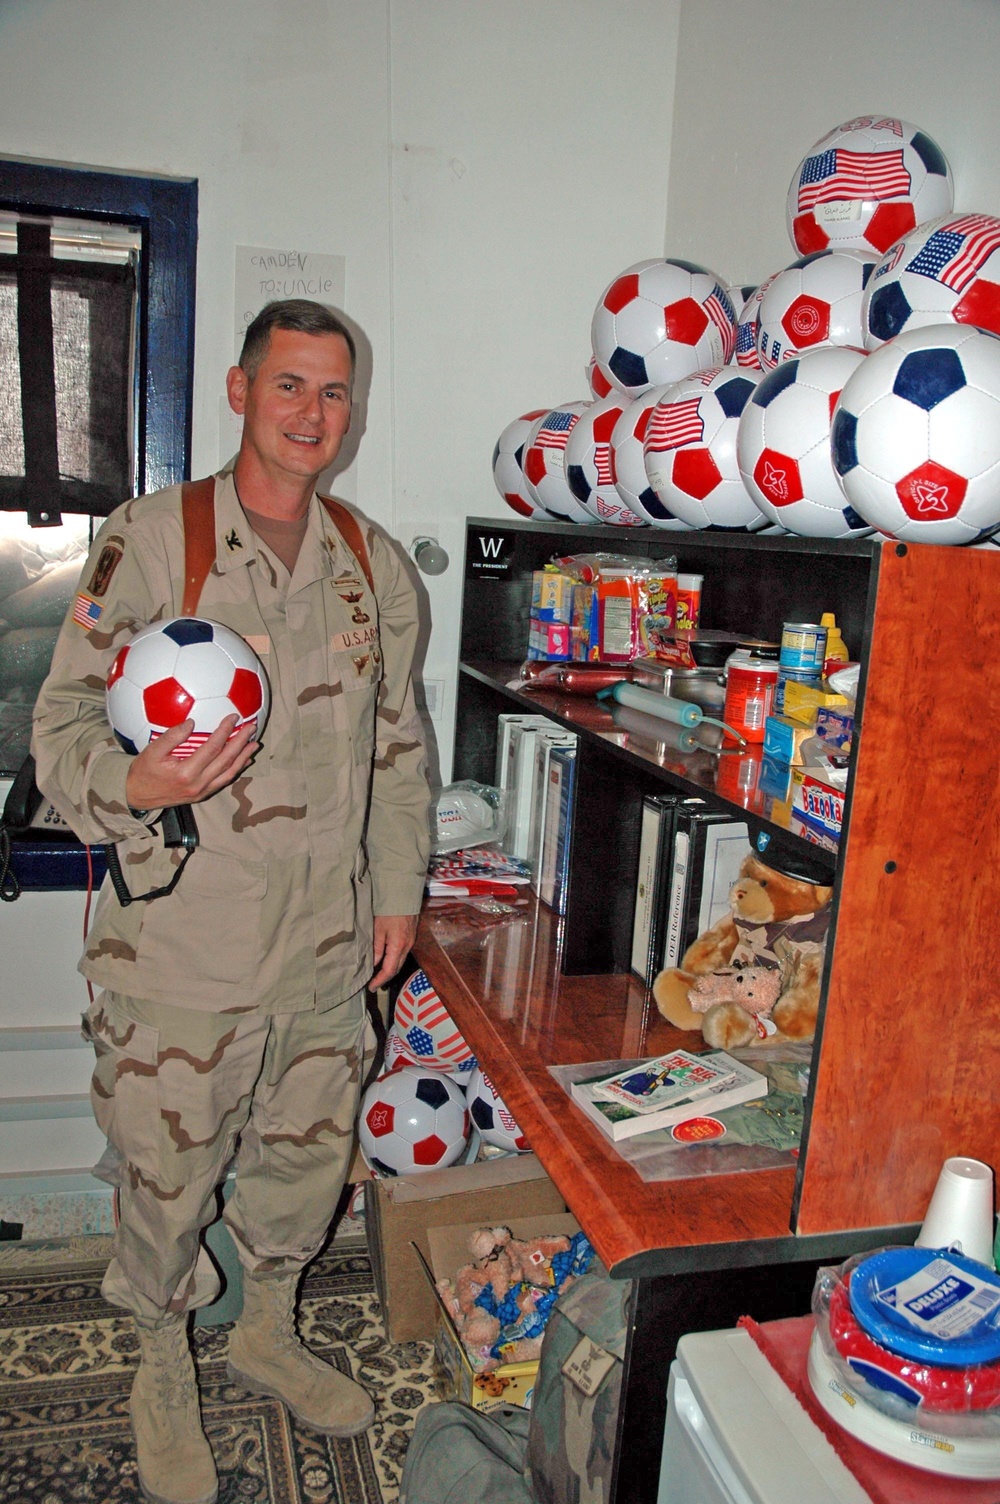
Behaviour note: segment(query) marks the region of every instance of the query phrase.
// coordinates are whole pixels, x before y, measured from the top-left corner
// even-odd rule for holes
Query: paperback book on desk
[[[699,1079],[680,1100],[670,1100],[667,1105],[658,1105],[653,1100],[664,1063],[686,1053],[679,1051],[631,1067],[628,1072],[609,1077],[605,1073],[573,1082],[570,1087],[572,1099],[609,1137],[616,1141],[668,1127],[708,1114],[713,1114],[767,1095],[768,1081],[766,1076],[721,1051],[716,1051],[697,1057],[714,1079]],[[650,1102],[641,1107],[627,1105],[626,1096],[630,1083],[641,1087],[640,1076],[654,1083],[649,1089]],[[609,1083],[623,1081],[624,1089],[618,1099],[609,1099]]]

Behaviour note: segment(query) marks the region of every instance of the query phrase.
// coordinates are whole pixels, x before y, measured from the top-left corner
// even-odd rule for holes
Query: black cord
[[[0,901],[7,902],[14,902],[21,896],[21,886],[13,870],[11,859],[11,844],[9,832],[6,827],[0,827]]]

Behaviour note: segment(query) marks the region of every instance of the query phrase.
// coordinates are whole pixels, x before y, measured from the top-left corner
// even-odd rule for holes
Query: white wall
[[[530,407],[584,394],[591,310],[605,283],[628,262],[657,253],[663,238],[678,0],[393,0],[22,0],[0,5],[0,143],[7,154],[198,177],[199,233],[193,471],[206,474],[219,458],[219,397],[232,350],[234,244],[285,245],[346,256],[346,310],[371,340],[374,370],[359,458],[336,487],[407,544],[419,531],[436,531],[453,557],[449,572],[429,584],[433,620],[424,672],[446,683],[446,714],[437,727],[445,773],[449,770],[464,516],[505,511],[489,476],[493,442],[509,420]]]
[[[682,0],[667,220],[667,251],[708,263],[732,282],[756,282],[788,263],[794,254],[785,229],[785,196],[794,170],[814,142],[837,123],[874,110],[900,116],[926,129],[946,153],[956,178],[956,209],[1000,214],[1000,157],[993,147],[1000,135],[1000,93],[996,82],[1000,45],[1000,6],[993,0],[886,0],[728,0]]]

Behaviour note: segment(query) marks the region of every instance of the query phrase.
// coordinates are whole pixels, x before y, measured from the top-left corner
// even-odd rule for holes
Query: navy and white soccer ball
[[[655,387],[633,402],[627,404],[612,433],[611,441],[614,458],[616,488],[625,505],[645,522],[664,530],[688,530],[688,525],[668,511],[649,484],[644,461],[644,441],[650,415],[660,399],[670,389],[669,385]]]
[[[522,468],[524,444],[534,422],[543,415],[545,410],[539,409],[522,415],[507,425],[501,434],[494,448],[492,463],[493,478],[499,493],[506,503],[518,514],[528,518],[547,515],[529,494]]]
[[[980,327],[1000,335],[1000,219],[986,215],[947,215],[924,225],[900,241],[877,264],[869,280],[863,302],[864,342],[868,349],[875,349],[907,330],[949,322]]]
[[[466,1098],[471,1119],[487,1144],[510,1151],[530,1152],[530,1145],[489,1077],[478,1066],[469,1080]]]
[[[832,436],[833,460],[846,500],[868,523],[889,536],[909,542],[958,544],[978,541],[984,531],[1000,524],[1000,337],[959,323],[910,329],[870,355],[846,381],[834,413]]]
[[[359,1119],[359,1140],[366,1162],[380,1176],[394,1176],[443,1168],[455,1163],[464,1152],[471,1127],[464,1094],[446,1075],[407,1065],[377,1079],[363,1095]]]
[[[629,399],[615,390],[587,408],[572,429],[565,450],[566,479],[572,493],[594,520],[621,527],[643,525],[644,520],[625,505],[615,485],[615,465],[611,439],[615,426],[625,407],[630,405]]]
[[[135,754],[169,729],[191,719],[195,725],[189,737],[172,752],[175,757],[188,758],[231,714],[239,717],[234,730],[254,719],[260,736],[269,711],[270,695],[266,673],[255,652],[238,633],[219,623],[196,617],[177,617],[141,628],[117,653],[106,679],[106,711],[117,740],[126,751]]]
[[[473,1058],[473,1052],[445,1007],[425,972],[419,968],[409,976],[398,993],[395,1004],[392,1026],[416,1062],[436,1069],[448,1071],[458,1068]]]
[[[882,115],[863,115],[837,126],[817,142],[793,174],[786,201],[787,226],[792,243],[802,255],[825,249],[859,249],[880,254],[922,222],[951,211],[954,202],[952,174],[940,146],[925,132],[905,121]]]
[[[590,522],[591,516],[569,489],[565,471],[565,452],[569,437],[579,418],[590,404],[579,401],[565,403],[545,412],[532,424],[524,443],[522,467],[529,497],[542,511],[563,521]]]
[[[732,363],[744,368],[758,371],[762,369],[758,353],[758,342],[760,322],[760,307],[764,296],[771,284],[780,273],[776,271],[757,287],[751,289],[738,309],[736,337]]]
[[[669,384],[700,368],[728,362],[735,344],[736,311],[717,274],[703,267],[677,258],[639,262],[616,277],[602,295],[592,319],[592,344],[597,367],[614,388],[635,399],[654,385]]]
[[[740,418],[760,374],[724,366],[698,372],[670,387],[651,413],[645,432],[644,453],[648,481],[663,507],[693,528],[738,530],[764,525],[759,510],[743,483],[737,461],[736,441]]]
[[[866,358],[863,352],[839,347],[825,347],[782,364],[763,376],[742,414],[737,441],[739,465],[744,484],[764,517],[793,533],[813,537],[835,538],[864,535],[872,529],[846,502],[834,469],[831,452],[831,428],[834,406],[845,383]]]
[[[853,250],[819,252],[803,257],[771,279],[760,302],[757,350],[762,369],[770,370],[783,361],[824,345],[863,347],[862,303],[865,287],[878,259],[872,254]]]

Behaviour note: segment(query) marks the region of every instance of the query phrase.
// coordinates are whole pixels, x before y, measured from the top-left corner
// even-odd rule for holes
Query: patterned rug
[[[99,1292],[110,1240],[93,1237],[46,1245],[0,1245],[0,1501],[4,1504],[130,1504],[143,1498],[137,1481],[127,1404],[139,1348],[129,1319],[104,1302]],[[193,1336],[206,1432],[213,1446],[220,1479],[219,1504],[394,1504],[401,1466],[417,1411],[433,1397],[430,1344],[391,1345],[385,1342],[365,1242],[337,1240],[309,1270],[301,1292],[300,1331],[313,1350],[360,1381],[376,1399],[376,1421],[366,1434],[348,1441],[324,1437],[300,1427],[277,1401],[250,1395],[225,1376],[229,1326],[197,1328]]]

